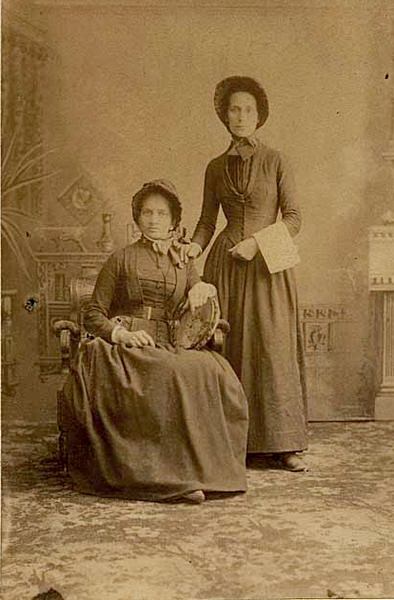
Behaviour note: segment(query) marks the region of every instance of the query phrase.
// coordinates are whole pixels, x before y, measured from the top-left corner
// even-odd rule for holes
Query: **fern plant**
[[[22,154],[18,162],[14,161],[14,150],[19,131],[18,127],[14,133],[9,145],[4,154],[1,165],[2,169],[2,200],[9,197],[16,191],[22,188],[26,188],[56,175],[60,171],[55,171],[47,173],[32,174],[32,169],[39,164],[48,155],[55,150],[42,151],[42,143],[36,144]],[[27,222],[37,222],[36,218],[21,209],[10,204],[2,205],[1,234],[15,257],[19,266],[27,278],[31,281],[31,274],[28,268],[28,260],[34,258],[31,248],[25,233],[23,225]]]

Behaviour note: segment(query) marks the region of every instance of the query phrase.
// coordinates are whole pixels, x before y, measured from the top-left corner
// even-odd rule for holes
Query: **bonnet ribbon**
[[[153,251],[159,255],[168,255],[174,265],[174,266],[181,267],[183,266],[179,253],[181,246],[185,243],[187,243],[183,236],[176,237],[172,236],[166,239],[160,240],[154,240],[148,236],[144,235],[145,238],[151,242]]]
[[[227,154],[230,155],[240,156],[243,161],[244,161],[252,157],[256,149],[258,144],[257,139],[253,136],[247,138],[234,138],[230,149]]]

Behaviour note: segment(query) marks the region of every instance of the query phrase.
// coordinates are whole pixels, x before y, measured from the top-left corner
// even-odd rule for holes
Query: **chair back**
[[[74,278],[70,280],[70,314],[71,320],[75,321],[80,327],[82,332],[84,332],[83,321],[83,316],[88,304],[90,301],[95,287],[96,277],[92,278],[81,278]]]

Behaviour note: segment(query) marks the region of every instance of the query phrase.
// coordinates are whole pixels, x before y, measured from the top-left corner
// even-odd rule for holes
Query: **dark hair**
[[[142,208],[146,199],[154,194],[159,194],[167,200],[171,212],[174,229],[180,224],[182,213],[182,207],[174,186],[169,182],[159,181],[154,181],[144,185],[133,197],[132,204],[132,213],[134,221],[138,224]]]

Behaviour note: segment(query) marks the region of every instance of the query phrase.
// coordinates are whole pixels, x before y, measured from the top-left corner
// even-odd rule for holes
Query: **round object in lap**
[[[200,349],[205,346],[213,334],[218,324],[220,317],[220,311],[218,301],[216,297],[210,297],[204,305],[198,308],[192,313],[189,308],[185,308],[184,302],[176,310],[173,321],[171,325],[171,340],[174,346],[186,349]]]

